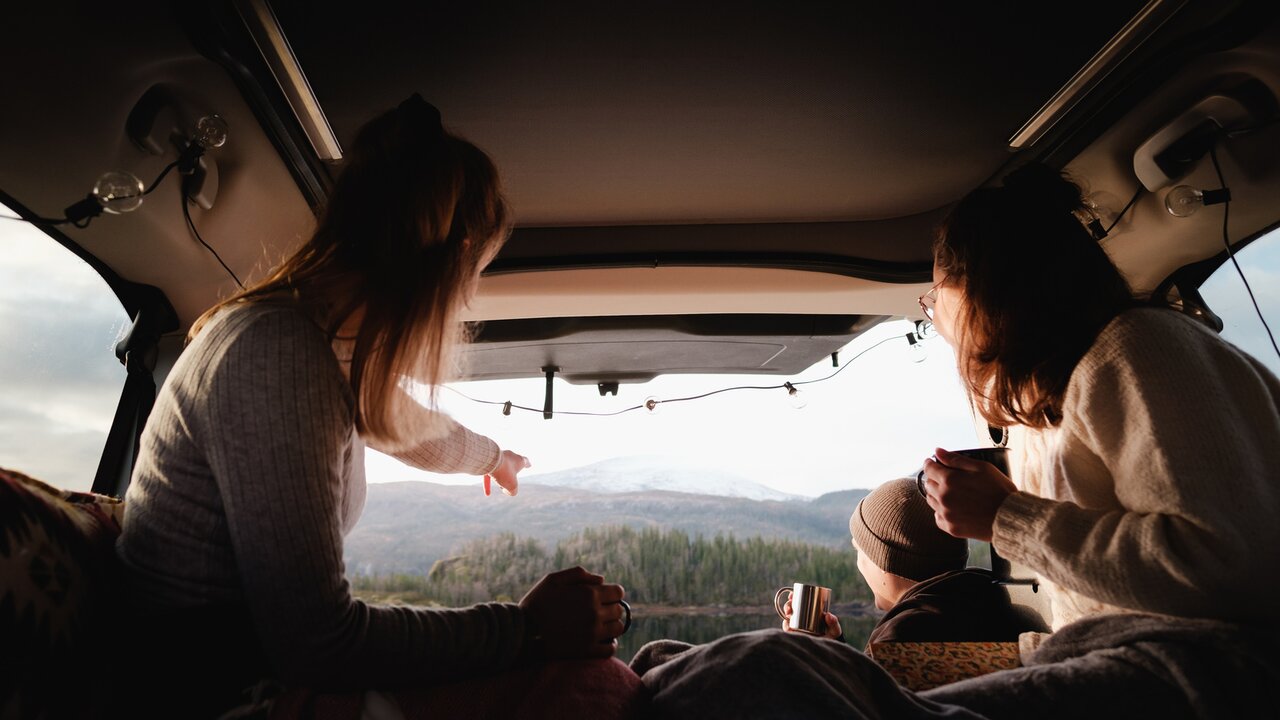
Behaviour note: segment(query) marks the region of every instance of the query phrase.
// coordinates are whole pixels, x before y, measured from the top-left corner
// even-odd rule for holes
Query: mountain
[[[867,490],[846,490],[811,499],[760,500],[665,490],[622,491],[612,480],[585,486],[559,486],[529,478],[515,498],[497,494],[486,498],[477,485],[462,486],[417,482],[370,484],[363,517],[344,543],[348,572],[358,575],[398,573],[426,574],[436,560],[449,557],[454,549],[467,541],[507,532],[534,538],[551,549],[557,541],[589,527],[617,525],[679,529],[694,535],[734,534],[737,538],[759,536],[794,540],[840,548],[849,548],[848,516]],[[605,484],[611,492],[598,491]]]
[[[585,490],[597,493],[615,494],[654,491],[667,491],[744,498],[755,500],[803,500],[803,496],[785,493],[714,467],[688,463],[659,456],[632,456],[611,459],[580,467],[521,478],[521,487],[532,485],[547,485]]]

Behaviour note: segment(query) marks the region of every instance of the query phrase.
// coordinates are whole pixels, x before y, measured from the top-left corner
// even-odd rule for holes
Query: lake
[[[624,662],[629,662],[639,648],[649,641],[660,639],[674,639],[696,644],[706,643],[730,634],[769,628],[781,628],[781,620],[775,613],[761,614],[649,614],[636,610],[630,630],[619,639],[618,658]],[[865,647],[867,637],[879,617],[868,615],[841,616],[840,620],[846,641],[852,646],[860,650]]]

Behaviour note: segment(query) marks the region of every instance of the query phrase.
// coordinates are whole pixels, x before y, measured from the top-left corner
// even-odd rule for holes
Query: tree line
[[[493,600],[516,601],[542,576],[554,570],[579,565],[625,587],[630,603],[685,606],[758,606],[770,604],[776,589],[799,581],[832,588],[835,602],[871,602],[872,594],[857,569],[853,549],[837,549],[788,540],[753,537],[741,541],[732,535],[692,536],[682,530],[638,529],[626,525],[588,528],[561,541],[550,552],[538,541],[506,533],[466,543],[454,556],[438,561],[426,576],[400,574],[353,577],[355,593],[379,599],[457,606]]]

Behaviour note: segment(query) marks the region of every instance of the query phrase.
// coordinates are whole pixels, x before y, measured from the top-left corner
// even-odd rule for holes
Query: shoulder
[[[1243,353],[1201,323],[1175,310],[1158,308],[1135,308],[1120,314],[1103,329],[1076,367],[1069,382],[1065,404],[1069,406],[1101,391],[1109,395],[1124,387],[1152,386],[1165,390],[1187,390],[1186,383],[1196,386],[1212,375],[1232,374],[1234,369],[1247,374],[1255,374],[1254,365]]]
[[[312,388],[331,388],[342,394],[346,383],[325,332],[296,306],[284,303],[261,302],[236,304],[221,311],[211,319],[183,353],[187,372],[199,374],[201,385],[221,385],[227,383],[286,392],[293,386]]]
[[[1080,363],[1085,367],[1092,363],[1111,362],[1145,356],[1154,351],[1180,350],[1187,352],[1210,347],[1230,347],[1217,334],[1193,318],[1171,309],[1148,307],[1131,309],[1119,315],[1104,327]]]
[[[191,344],[193,348],[200,344],[210,344],[223,345],[268,340],[276,338],[314,340],[325,343],[325,335],[318,325],[294,305],[277,302],[248,302],[232,305],[221,310],[210,319]]]

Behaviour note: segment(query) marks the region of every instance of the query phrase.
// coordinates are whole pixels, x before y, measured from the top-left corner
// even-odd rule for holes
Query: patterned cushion
[[[88,687],[110,662],[107,633],[116,572],[114,541],[119,534],[124,505],[118,500],[97,495],[59,490],[18,472],[0,469],[0,639],[0,717],[93,717],[92,694]],[[67,692],[67,680],[73,680],[83,691]]]
[[[953,682],[1001,670],[1014,668],[1020,665],[1019,646],[1017,642],[887,642],[871,644],[868,654],[904,687],[914,691],[922,691]]]

